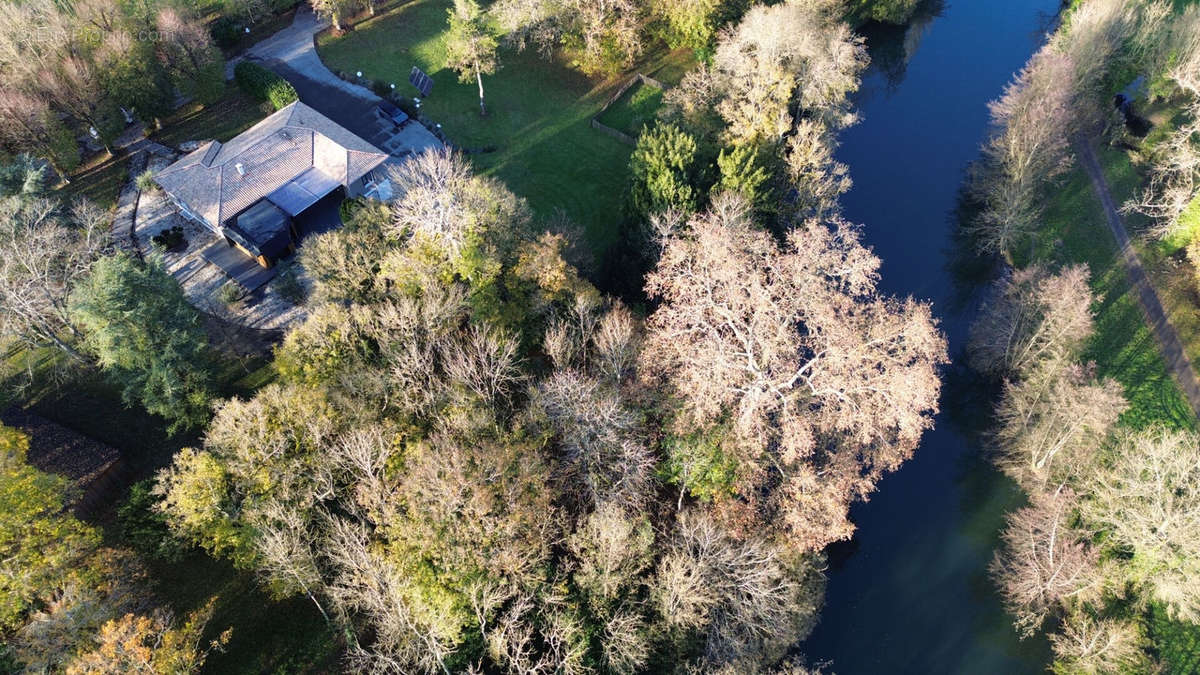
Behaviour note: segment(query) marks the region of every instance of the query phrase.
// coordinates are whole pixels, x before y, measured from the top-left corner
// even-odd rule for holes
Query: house
[[[159,172],[154,178],[184,215],[201,223],[266,268],[293,249],[298,235],[292,220],[324,198],[339,191],[345,198],[389,192],[381,166],[389,155],[301,102],[295,102],[271,115],[227,143],[209,141]]]

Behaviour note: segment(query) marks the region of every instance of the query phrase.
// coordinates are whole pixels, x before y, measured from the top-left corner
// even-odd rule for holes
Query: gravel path
[[[1200,385],[1192,365],[1185,352],[1176,329],[1171,323],[1155,290],[1132,245],[1111,195],[1108,185],[1090,142],[1077,134],[1073,139],[1076,151],[1101,203],[1110,229],[1120,249],[1120,258],[1133,285],[1140,305],[1147,319],[1169,369],[1173,374],[1196,414],[1200,418]]]

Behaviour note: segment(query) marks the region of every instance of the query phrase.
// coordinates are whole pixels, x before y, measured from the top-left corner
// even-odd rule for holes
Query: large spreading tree
[[[931,426],[939,391],[938,366],[946,360],[946,346],[926,303],[885,296],[876,289],[878,259],[860,244],[855,228],[843,221],[805,223],[789,233],[783,246],[752,222],[747,204],[739,196],[718,196],[710,210],[665,237],[661,259],[647,280],[647,292],[662,303],[649,318],[643,370],[660,378],[680,400],[680,427],[729,425],[732,430],[727,446],[739,460],[739,503],[729,505],[757,527],[784,529],[793,545],[812,551],[850,535],[849,504],[869,493],[880,476],[910,457],[924,430]]]

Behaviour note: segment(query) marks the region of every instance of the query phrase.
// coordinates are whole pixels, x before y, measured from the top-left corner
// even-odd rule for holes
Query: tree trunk
[[[484,98],[484,91],[482,82],[481,73],[477,66],[476,72],[479,94],[481,116],[486,116],[487,114]]]
[[[305,593],[314,604],[324,619],[327,626],[332,626],[330,618],[320,603],[311,591],[305,588]]]
[[[340,19],[339,14],[336,12],[331,14],[331,18],[333,25],[335,31],[341,32],[342,29],[340,23]]]
[[[67,173],[61,169],[56,161],[47,157],[47,160],[52,169],[59,175],[64,184],[70,184],[71,182]]]
[[[57,336],[51,333],[49,337],[52,343],[76,361],[83,364],[88,364],[89,360],[82,354]]]

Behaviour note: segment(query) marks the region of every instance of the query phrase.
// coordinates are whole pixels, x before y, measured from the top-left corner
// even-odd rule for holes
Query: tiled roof
[[[166,191],[213,225],[219,226],[229,219],[314,166],[344,184],[350,184],[385,161],[388,155],[301,102],[296,102],[271,115],[227,143],[209,142],[159,172],[155,179]]]
[[[30,437],[30,443],[27,461],[39,470],[65,476],[78,487],[85,488],[121,457],[116,449],[70,430],[33,413],[14,406],[0,413],[0,422],[22,430]]]

